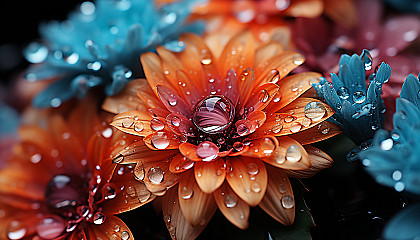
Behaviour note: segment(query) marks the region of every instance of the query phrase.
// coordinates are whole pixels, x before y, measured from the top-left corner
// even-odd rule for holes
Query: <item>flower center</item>
[[[235,110],[233,105],[230,100],[222,96],[214,95],[206,98],[199,102],[195,108],[193,112],[193,122],[196,127],[201,131],[208,134],[217,134],[222,132],[226,130],[232,123],[234,119],[235,114]]]

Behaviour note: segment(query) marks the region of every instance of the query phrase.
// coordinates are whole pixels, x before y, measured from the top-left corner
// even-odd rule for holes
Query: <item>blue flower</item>
[[[366,75],[366,71],[371,69],[372,65],[372,57],[368,51],[364,50],[360,56],[355,54],[351,56],[344,54],[340,57],[339,64],[339,73],[338,77],[335,73],[331,73],[332,84],[324,78],[320,78],[320,83],[312,84],[316,90],[319,97],[323,98],[333,109],[336,113],[329,120],[341,127],[344,133],[358,145],[372,138],[376,130],[383,127],[383,124],[385,108],[381,96],[380,97],[382,86],[391,77],[391,69],[388,64],[383,63],[377,68],[376,72],[369,77],[370,83],[368,89],[365,81]]]
[[[157,8],[152,0],[98,0],[94,2],[86,2],[82,3],[79,10],[70,14],[68,20],[61,22],[52,22],[40,26],[41,41],[30,44],[25,50],[25,55],[29,62],[40,64],[34,64],[29,68],[26,78],[30,81],[49,79],[54,79],[53,83],[32,100],[35,107],[57,107],[64,101],[74,97],[83,97],[89,89],[99,86],[103,87],[106,95],[113,95],[117,93],[124,87],[126,83],[135,78],[144,77],[139,59],[140,54],[147,51],[154,51],[158,45],[163,45],[169,50],[177,52],[182,51],[185,44],[177,40],[181,32],[191,32],[200,33],[204,28],[203,22],[194,22],[190,24],[185,23],[194,4],[204,0],[183,0]]]
[[[393,187],[398,191],[407,191],[416,194],[420,194],[420,104],[420,99],[418,94],[420,90],[420,83],[418,79],[410,74],[405,81],[402,88],[400,97],[396,101],[396,112],[393,116],[394,129],[389,133],[385,130],[381,130],[376,133],[373,142],[373,146],[369,149],[359,153],[360,160],[362,159],[367,171],[374,177],[377,182],[386,186]]]

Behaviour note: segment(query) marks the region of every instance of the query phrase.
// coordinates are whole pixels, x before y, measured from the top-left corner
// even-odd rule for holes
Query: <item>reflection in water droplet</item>
[[[286,209],[290,209],[294,207],[294,199],[293,197],[289,195],[285,195],[281,200],[282,206]]]
[[[133,127],[134,131],[139,132],[141,132],[142,131],[144,127],[142,122],[136,122]]]
[[[243,136],[247,135],[249,132],[249,128],[244,124],[239,124],[237,127],[237,131],[238,135]]]
[[[239,151],[243,150],[244,146],[245,145],[241,142],[235,142],[233,145],[234,150]]]
[[[222,96],[216,96],[211,96],[204,99],[198,103],[193,112],[193,122],[196,127],[200,130],[206,133],[213,134],[219,133],[223,131],[229,127],[233,121],[234,115],[235,115],[234,106],[231,101]]]
[[[372,63],[373,59],[371,55],[368,50],[363,50],[363,52],[361,56],[362,62],[363,60],[364,66],[366,71],[370,70],[372,67]]]
[[[7,233],[8,238],[12,240],[15,240],[23,238],[26,235],[27,231],[25,228],[21,227],[19,227],[20,225],[20,223],[16,221],[12,221],[10,224],[9,229],[10,229]]]
[[[313,121],[317,121],[321,120],[324,116],[326,112],[326,109],[324,105],[320,102],[312,101],[314,102],[311,102],[306,105],[304,110],[305,114],[306,117],[311,119]]]
[[[262,142],[259,148],[264,154],[269,155],[275,150],[276,146],[276,144],[271,138],[267,137],[262,141]]]
[[[175,116],[174,115],[171,119],[171,124],[176,127],[180,126],[181,120],[179,117]]]
[[[296,55],[294,58],[293,62],[295,65],[299,65],[303,64],[304,60],[304,57],[300,55]]]
[[[339,87],[337,90],[337,94],[340,98],[344,100],[348,98],[350,94],[349,95],[349,91],[346,87],[342,86],[343,87]]]
[[[164,179],[164,171],[159,167],[153,167],[149,169],[147,176],[151,183],[158,184],[162,183]]]
[[[247,170],[248,174],[253,175],[254,175],[258,174],[259,170],[258,165],[255,163],[252,162],[247,165]]]
[[[301,160],[302,156],[302,154],[298,145],[292,144],[287,148],[286,155],[286,159],[289,161],[293,162],[297,162]]]
[[[263,103],[266,103],[268,100],[270,96],[269,95],[267,91],[265,90],[261,90],[259,94],[259,101]]]
[[[284,122],[288,123],[293,121],[295,118],[292,116],[287,116],[284,118]]]
[[[140,162],[138,163],[137,163],[135,167],[133,172],[136,179],[142,181],[143,181],[143,180],[145,176],[145,171],[142,163]]]
[[[237,197],[235,195],[227,194],[224,200],[224,203],[227,208],[232,208],[236,206],[238,201]]]
[[[285,185],[284,184],[280,184],[279,187],[279,192],[283,194],[287,192],[287,189]]]
[[[192,197],[194,192],[193,189],[185,186],[181,189],[181,193],[180,194],[182,198],[186,200],[191,198]]]
[[[261,190],[261,185],[258,183],[256,182],[252,184],[251,187],[252,191],[256,193],[259,193]]]
[[[269,82],[276,83],[278,82],[280,78],[280,74],[278,70],[276,69],[274,69],[270,71],[267,79],[269,79],[268,83]]]
[[[98,212],[94,215],[93,220],[94,224],[100,225],[100,224],[104,223],[105,219],[106,218],[104,214],[100,212]]]
[[[302,124],[305,128],[306,127],[310,126],[312,122],[310,118],[305,118],[302,120]]]
[[[123,231],[121,234],[121,240],[128,240],[130,238],[130,234],[126,231]]]
[[[292,123],[291,124],[289,127],[289,129],[292,133],[296,133],[298,132],[302,129],[302,125],[300,123],[296,122]]]
[[[356,103],[360,104],[364,102],[366,98],[365,93],[361,91],[356,91],[353,95],[353,101]]]
[[[204,65],[208,65],[212,63],[212,57],[210,53],[206,50],[204,50],[206,49],[202,50],[201,55],[201,63]]]
[[[274,134],[275,132],[275,134],[280,132],[283,128],[283,124],[282,122],[278,122],[271,128],[273,129],[271,129]]]
[[[150,125],[151,127],[154,131],[158,131],[164,129],[165,125],[163,121],[158,118],[154,118],[150,121]]]
[[[170,142],[170,141],[168,138],[168,137],[165,132],[158,132],[154,134],[151,139],[151,142],[154,147],[158,149],[165,149],[169,146]]]
[[[214,160],[217,156],[219,152],[219,147],[218,149],[217,145],[212,142],[208,141],[207,141],[200,143],[197,147],[197,154],[201,159],[202,157],[202,161],[209,161]]]

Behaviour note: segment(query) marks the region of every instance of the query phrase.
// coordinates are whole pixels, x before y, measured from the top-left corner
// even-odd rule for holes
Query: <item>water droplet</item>
[[[317,102],[313,101],[314,102],[311,102],[306,105],[304,110],[305,114],[306,117],[311,119],[313,121],[317,121],[321,120],[324,116],[326,112],[326,108],[325,107],[321,102]]]
[[[148,178],[149,179],[151,183],[158,184],[162,183],[164,179],[164,171],[159,167],[153,167],[151,168],[150,168],[147,174]]]
[[[263,103],[266,103],[269,99],[270,96],[269,95],[267,91],[265,90],[261,90],[259,93],[259,101]]]
[[[198,103],[193,112],[193,122],[196,127],[200,130],[206,133],[213,134],[219,133],[223,131],[229,127],[233,121],[235,115],[234,106],[231,101],[222,96],[216,96],[211,96],[204,99]]]
[[[27,60],[32,63],[40,63],[44,61],[47,58],[48,54],[48,50],[46,46],[45,45],[38,42],[31,42],[24,50],[24,55]]]
[[[389,138],[387,139],[386,139],[382,141],[381,140],[380,147],[381,149],[387,151],[391,149],[392,149],[393,145],[393,139]]]
[[[162,20],[168,24],[174,24],[177,19],[177,14],[175,12],[171,11],[167,12],[163,15]]]
[[[286,155],[286,159],[289,161],[293,162],[297,162],[301,160],[302,156],[302,154],[298,145],[292,144],[287,148]]]
[[[93,220],[94,224],[100,225],[100,224],[104,223],[106,217],[105,216],[102,212],[98,212],[94,215]]]
[[[361,56],[361,60],[363,61],[364,65],[366,71],[370,70],[372,67],[372,63],[373,59],[371,55],[368,50],[363,50],[363,52]]]
[[[143,180],[145,176],[145,171],[143,166],[144,165],[139,162],[138,162],[135,167],[133,172],[136,179],[138,180],[143,181]]]
[[[255,163],[249,163],[247,166],[247,170],[248,174],[253,175],[254,175],[258,174],[259,170],[258,165]]]
[[[321,133],[325,135],[329,133],[328,132],[330,131],[330,128],[329,127],[325,127],[325,128],[321,130]]]
[[[117,196],[115,188],[112,183],[108,184],[107,183],[106,187],[103,188],[104,194],[103,192],[104,198],[104,199],[108,200],[109,199],[113,199]]]
[[[292,133],[296,133],[300,131],[302,129],[302,125],[301,124],[297,122],[293,122],[289,127],[289,129]]]
[[[42,155],[40,153],[36,153],[32,155],[30,159],[31,162],[35,164],[40,162],[42,159]]]
[[[128,240],[130,237],[130,235],[127,231],[123,231],[121,234],[121,239],[124,240]]]
[[[259,147],[259,148],[264,154],[269,155],[274,151],[276,147],[276,143],[270,138],[266,137],[264,139]]]
[[[96,8],[94,3],[87,1],[85,2],[83,2],[80,6],[80,10],[82,14],[87,16],[92,15],[95,13],[95,8]]]
[[[399,192],[402,192],[405,188],[405,184],[402,182],[396,182],[394,186],[394,189]]]
[[[136,122],[133,127],[134,131],[139,132],[141,132],[142,131],[144,127],[142,122]]]
[[[124,160],[124,156],[121,154],[117,155],[117,156],[113,158],[113,163],[117,163],[117,164],[122,162]]]
[[[239,124],[237,127],[237,131],[238,135],[243,136],[247,135],[249,132],[249,128],[244,124]]]
[[[240,1],[235,1],[235,4],[233,8],[234,15],[239,21],[243,23],[247,23],[251,21],[255,18],[256,14],[254,7],[248,3]]]
[[[337,94],[340,98],[344,100],[348,98],[350,94],[349,95],[349,91],[346,87],[342,86],[343,87],[339,87],[337,90]]]
[[[113,132],[114,131],[110,128],[106,128],[106,129],[102,131],[102,136],[106,138],[110,138],[112,136]]]
[[[288,123],[294,121],[295,118],[292,116],[287,116],[284,118],[284,122]]]
[[[21,227],[20,226],[19,222],[15,221],[12,221],[10,224],[10,229],[14,229],[13,230],[9,230],[7,233],[8,238],[12,240],[16,240],[21,239],[26,235],[27,231],[25,228]]]
[[[258,183],[256,182],[252,184],[251,187],[252,191],[256,193],[259,193],[261,190],[261,185]]]
[[[119,232],[120,230],[120,226],[119,225],[115,225],[114,228],[114,232]]]
[[[175,116],[174,115],[171,119],[171,124],[176,127],[180,126],[181,120],[179,117]]]
[[[180,194],[182,198],[186,200],[191,198],[192,197],[194,192],[192,188],[189,188],[185,186],[181,189],[181,194]]]
[[[281,200],[282,206],[286,209],[290,209],[294,207],[294,199],[293,197],[289,195],[285,195]]]
[[[51,207],[55,209],[62,209],[73,206],[83,198],[83,192],[78,189],[82,186],[83,180],[77,177],[70,177],[66,175],[55,175],[50,181],[47,187],[45,195],[47,204]]]
[[[398,170],[395,170],[392,174],[392,176],[393,180],[398,181],[400,181],[402,178],[402,172]]]
[[[115,81],[121,82],[122,81],[124,82],[132,76],[132,71],[125,67],[121,65],[118,65],[114,67],[114,71],[112,73],[112,79]]]
[[[312,122],[310,118],[305,118],[302,120],[302,124],[305,128],[306,127],[310,126]]]
[[[274,125],[273,125],[272,129],[271,129],[274,134],[276,134],[280,132],[283,128],[283,124],[282,122],[278,122]]]
[[[37,235],[43,239],[55,239],[59,237],[63,232],[64,231],[66,226],[64,220],[61,218],[57,216],[51,215],[53,216],[46,217],[41,220],[37,225],[36,227]]]
[[[234,147],[235,151],[239,151],[238,152],[242,150],[243,150],[244,146],[245,145],[241,142],[236,142],[233,144],[233,149]]]
[[[228,194],[225,196],[224,203],[227,208],[232,208],[236,206],[238,201],[237,197],[234,195]]]
[[[303,56],[301,55],[296,55],[294,58],[293,62],[295,65],[299,65],[303,64],[304,60],[305,60]]]
[[[360,104],[364,102],[366,98],[365,93],[361,91],[356,91],[353,95],[353,101],[356,103]]]
[[[151,142],[154,147],[158,149],[165,149],[169,146],[170,142],[168,138],[168,137],[165,132],[158,132],[154,134],[151,139]]]
[[[50,100],[50,106],[54,108],[55,108],[59,107],[62,103],[61,99],[57,98],[54,98]]]
[[[150,123],[151,127],[154,131],[159,131],[163,129],[164,129],[165,125],[163,121],[161,119],[157,118],[153,118]]]
[[[204,161],[209,161],[214,160],[217,156],[219,152],[219,147],[218,149],[217,145],[212,142],[208,141],[207,141],[200,143],[197,147],[197,155]]]
[[[212,63],[212,57],[210,53],[206,50],[202,50],[201,55],[201,63],[204,65],[208,65]]]
[[[270,80],[267,82],[277,83],[280,79],[280,74],[278,70],[276,69],[274,69],[270,71],[269,74],[268,79]]]
[[[279,192],[283,194],[287,192],[287,189],[285,185],[284,184],[280,184],[279,187]]]

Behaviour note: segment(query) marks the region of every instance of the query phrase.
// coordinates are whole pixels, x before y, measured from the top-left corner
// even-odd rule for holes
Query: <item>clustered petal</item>
[[[117,93],[131,80],[143,76],[138,57],[141,53],[154,50],[157,46],[162,45],[174,51],[180,51],[184,48],[183,43],[178,41],[178,37],[181,32],[194,32],[199,33],[203,28],[202,23],[196,22],[189,24],[186,21],[192,7],[198,1],[192,0],[185,0],[157,7],[153,1],[146,0],[136,1],[106,1],[100,0],[93,2],[85,2],[80,5],[80,10],[72,13],[65,22],[51,22],[40,27],[41,41],[32,43],[27,47],[25,55],[29,62],[36,63],[27,71],[26,78],[31,81],[54,79],[53,83],[33,99],[33,104],[38,107],[57,107],[64,101],[76,97],[83,97],[91,88],[102,86],[106,95],[113,95]]]

